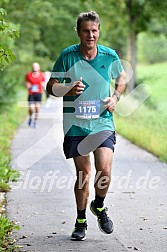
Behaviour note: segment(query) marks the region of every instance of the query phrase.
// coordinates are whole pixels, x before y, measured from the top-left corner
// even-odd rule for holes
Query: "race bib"
[[[35,93],[38,92],[39,92],[39,86],[35,84],[31,86],[31,92]]]
[[[76,100],[75,103],[75,113],[74,113],[77,118],[84,119],[98,118],[100,114],[100,100],[94,100],[84,101],[80,101]]]

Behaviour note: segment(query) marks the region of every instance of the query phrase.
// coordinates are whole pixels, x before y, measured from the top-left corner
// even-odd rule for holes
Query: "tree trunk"
[[[132,78],[127,85],[126,91],[127,93],[131,92],[134,88],[135,87],[136,73],[137,56],[136,39],[137,41],[136,25],[137,17],[138,19],[136,8],[136,0],[126,0],[126,4],[129,21],[129,28],[128,45],[128,60],[131,65],[133,69],[133,74]]]
[[[127,93],[131,92],[134,88],[135,87],[136,73],[137,57],[137,51],[136,44],[137,36],[135,30],[132,28],[134,27],[132,23],[130,26],[130,28],[128,42],[128,61],[131,65],[133,70],[133,74],[132,78],[127,85],[126,93],[127,91]]]

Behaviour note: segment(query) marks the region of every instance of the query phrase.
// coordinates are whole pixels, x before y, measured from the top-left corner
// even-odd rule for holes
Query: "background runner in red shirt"
[[[44,75],[40,70],[40,65],[36,62],[32,64],[32,71],[27,73],[25,77],[25,86],[27,87],[28,91],[28,97],[29,107],[28,111],[29,115],[28,125],[37,128],[37,121],[40,107],[40,103],[42,99],[42,95],[44,83],[45,80]],[[33,117],[34,114],[34,119]]]

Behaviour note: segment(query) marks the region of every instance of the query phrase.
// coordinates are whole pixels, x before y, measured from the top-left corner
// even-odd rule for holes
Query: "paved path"
[[[71,241],[70,237],[74,224],[76,216],[75,207],[75,201],[73,193],[73,187],[75,176],[75,170],[72,160],[66,160],[63,155],[62,146],[63,137],[62,132],[62,115],[61,106],[62,100],[59,98],[50,103],[50,107],[42,107],[38,129],[30,128],[24,122],[16,133],[12,146],[13,167],[21,172],[21,176],[18,182],[12,184],[12,191],[8,193],[7,198],[8,203],[7,206],[8,217],[12,220],[19,222],[21,229],[14,234],[21,248],[20,251],[44,252],[87,251],[109,251],[116,252],[133,251],[154,252],[158,251],[162,252],[166,252],[167,236],[167,166],[161,162],[155,157],[149,153],[137,147],[119,136],[118,136],[116,149],[113,163],[112,182],[106,202],[109,209],[109,213],[113,220],[115,225],[114,233],[110,235],[106,235],[100,232],[97,226],[96,219],[87,208],[88,222],[87,240],[80,242]],[[89,203],[94,196],[93,187],[93,178],[94,170],[92,157],[92,182],[91,182]]]

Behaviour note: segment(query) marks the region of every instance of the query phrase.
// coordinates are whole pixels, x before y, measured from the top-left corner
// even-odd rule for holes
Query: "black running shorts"
[[[67,159],[70,158],[78,156],[82,156],[87,155],[91,152],[98,148],[102,147],[106,147],[110,148],[114,153],[114,146],[116,143],[116,133],[111,131],[103,131],[92,135],[84,136],[65,136],[63,145],[64,153]]]
[[[41,102],[42,98],[42,94],[41,93],[39,94],[30,94],[28,97],[28,101],[31,105],[31,103],[36,103]]]

